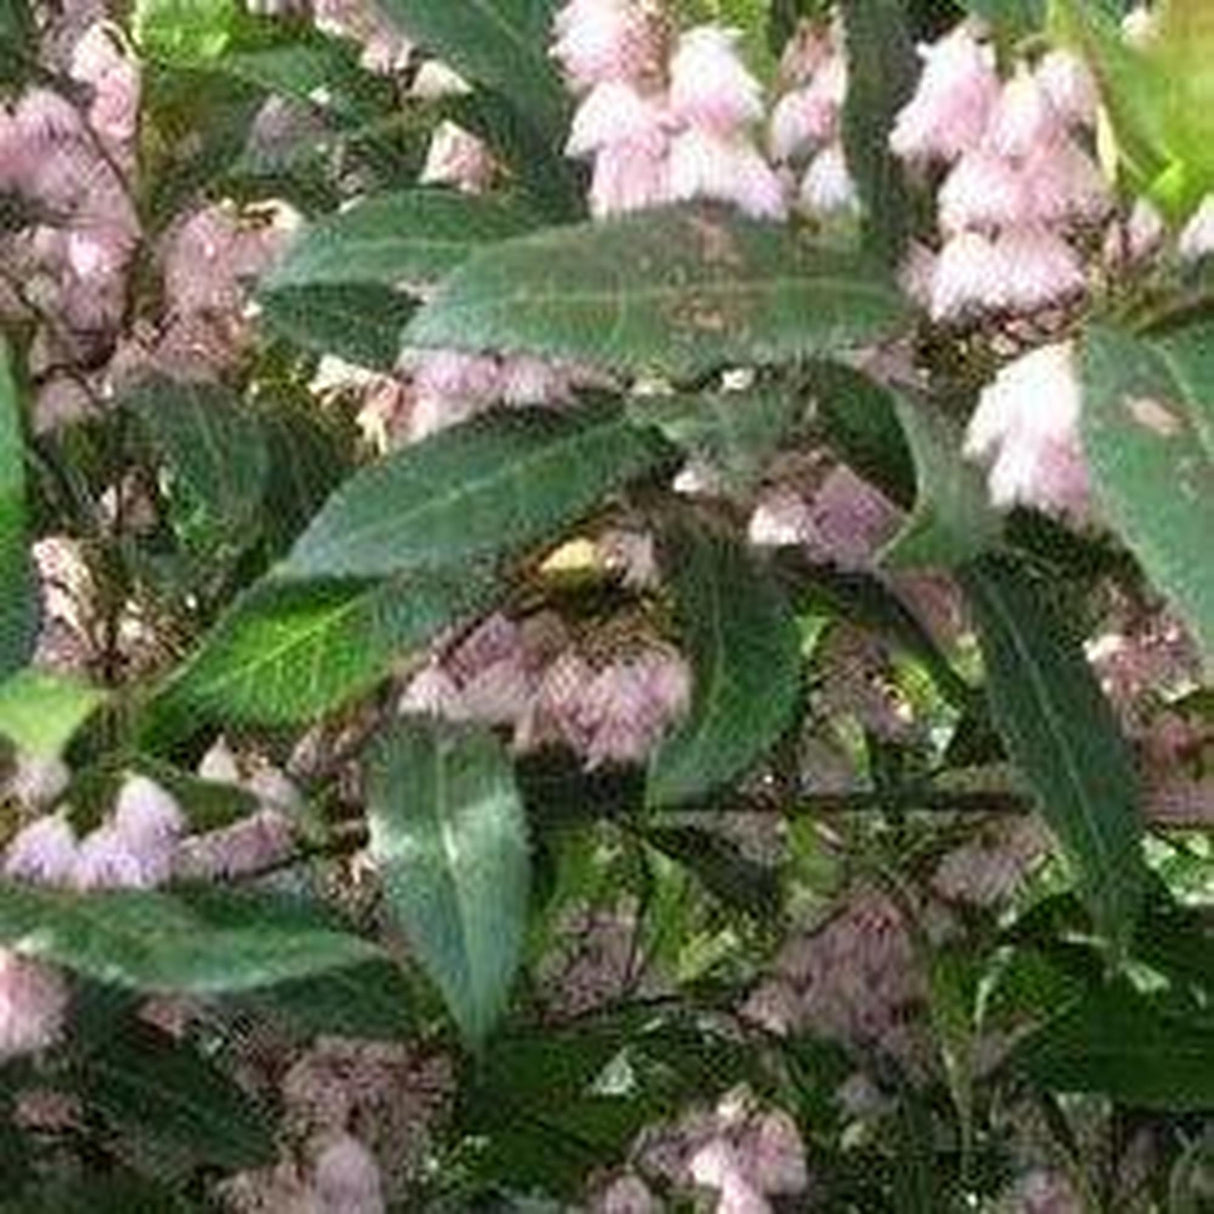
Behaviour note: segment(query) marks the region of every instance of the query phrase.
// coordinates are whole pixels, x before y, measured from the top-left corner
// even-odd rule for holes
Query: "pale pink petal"
[[[0,949],[0,1057],[10,1058],[44,1049],[54,1044],[62,1035],[69,998],[68,990],[58,971],[33,958],[24,957],[9,949]]]
[[[664,151],[655,153],[642,146],[625,143],[604,148],[595,157],[589,201],[592,216],[601,218],[662,205],[672,200],[671,162]]]
[[[1073,299],[1084,292],[1086,283],[1082,262],[1074,249],[1058,236],[1043,227],[1007,230],[996,241],[996,255],[1003,264],[1005,305],[1015,311],[1030,313],[1053,304]]]
[[[858,213],[860,205],[855,183],[847,167],[842,146],[836,143],[828,146],[816,155],[807,170],[800,185],[799,201],[811,213],[823,215]]]
[[[1022,68],[1004,84],[989,124],[983,135],[983,146],[995,154],[1006,157],[1023,158],[1061,138],[1064,133],[1064,122],[1045,90],[1034,76]]]
[[[938,197],[940,227],[947,236],[969,229],[989,230],[1024,224],[1031,216],[1032,183],[1026,174],[1005,158],[984,150],[975,148],[965,153],[953,168],[941,186]]]
[[[444,120],[435,131],[431,139],[424,165],[418,179],[420,184],[450,185],[466,193],[481,193],[489,187],[496,172],[496,164],[490,151],[483,141],[449,120]]]
[[[752,145],[741,139],[725,139],[694,128],[677,136],[672,142],[670,162],[671,195],[678,200],[702,198],[731,203],[755,219],[783,219],[787,212],[784,188],[779,177]]]
[[[1178,245],[1178,254],[1183,261],[1196,262],[1214,253],[1214,192],[1205,196],[1200,205],[1181,232]]]
[[[1096,82],[1083,60],[1070,51],[1056,49],[1048,52],[1037,65],[1035,77],[1056,111],[1069,126],[1095,126],[1099,98]]]
[[[934,320],[955,320],[979,312],[1002,308],[1007,302],[1006,264],[993,242],[978,232],[964,231],[948,240],[937,258],[931,290],[930,312]]]
[[[9,844],[4,861],[4,874],[8,877],[40,884],[59,884],[69,882],[75,861],[77,846],[76,835],[65,814],[58,813],[41,817],[22,828]]]
[[[738,31],[714,25],[703,25],[683,32],[670,64],[670,87],[669,102],[672,113],[682,121],[728,137],[760,119],[764,110],[760,85],[742,63],[738,49]]]
[[[615,144],[627,144],[654,157],[661,157],[667,146],[666,117],[662,107],[653,100],[640,94],[634,86],[622,81],[607,81],[595,86],[586,96],[575,113],[565,151],[568,156],[583,157]]]

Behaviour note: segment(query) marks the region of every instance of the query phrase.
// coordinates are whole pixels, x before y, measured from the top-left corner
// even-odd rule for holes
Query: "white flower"
[[[1029,313],[1082,294],[1086,285],[1082,264],[1076,252],[1063,240],[1045,228],[1035,227],[1005,231],[996,242],[996,254],[1004,275],[1004,303],[1014,311]]]
[[[410,95],[425,100],[436,100],[444,97],[464,95],[473,91],[468,82],[456,71],[437,59],[428,59],[419,67],[410,89]]]
[[[989,230],[1022,224],[1030,217],[1030,184],[1025,175],[1005,158],[976,147],[965,153],[950,172],[940,188],[938,202],[940,228],[948,236],[969,229]]]
[[[65,883],[70,879],[76,856],[77,838],[64,812],[40,817],[22,828],[9,844],[4,863],[4,874],[9,877],[42,884],[54,884]]]
[[[1214,252],[1214,192],[1205,196],[1200,205],[1181,232],[1178,245],[1178,253],[1182,260],[1192,262],[1198,261]]]
[[[1110,209],[1111,201],[1109,189],[1095,161],[1068,135],[1043,145],[1026,158],[1023,171],[1028,190],[1028,221],[1054,226],[1071,221],[1094,223],[1103,219]]]
[[[642,145],[623,143],[603,148],[595,158],[589,201],[591,213],[596,219],[661,205],[672,200],[670,161],[664,150],[656,152]]]
[[[660,157],[668,145],[667,120],[662,107],[653,100],[640,94],[633,85],[622,81],[607,81],[595,86],[582,101],[575,113],[565,151],[570,157],[584,157],[611,145],[626,144]]]
[[[950,161],[977,144],[986,127],[989,116],[998,98],[1000,86],[991,51],[978,43],[965,25],[961,24],[934,44],[919,48],[924,67],[914,95],[898,114],[890,139],[891,151],[905,159]]]
[[[73,887],[82,890],[105,888],[154,888],[171,875],[174,846],[172,841],[145,840],[139,845],[110,825],[93,830],[80,844],[71,875]]]
[[[145,843],[153,845],[166,839],[173,840],[185,829],[186,821],[179,804],[170,794],[153,781],[141,775],[133,775],[125,780],[118,794],[113,811],[113,828],[137,848],[141,848]]]
[[[854,180],[849,172],[841,144],[833,143],[818,153],[811,162],[801,182],[799,196],[801,204],[810,212],[822,215],[859,212],[860,204]]]
[[[481,193],[491,184],[496,168],[492,154],[481,140],[450,120],[444,120],[434,132],[419,179],[420,184],[451,185],[466,193]]]
[[[1022,158],[1062,137],[1065,128],[1061,117],[1036,77],[1023,68],[1019,68],[1013,76],[1003,84],[999,99],[983,137],[983,146],[1000,156]]]
[[[237,785],[241,780],[235,757],[225,738],[221,735],[208,750],[198,764],[197,773],[200,779],[213,782]]]
[[[69,993],[58,971],[32,958],[23,957],[9,949],[0,949],[0,1058],[9,1058],[46,1048],[55,1043],[62,1034]]]
[[[1007,301],[1006,267],[993,242],[978,232],[965,231],[947,240],[937,259],[931,289],[930,314],[936,321],[957,319],[976,312],[1001,308]]]
[[[784,219],[787,210],[782,183],[773,170],[754,147],[741,138],[728,139],[693,128],[675,137],[672,143],[670,161],[671,197],[678,200],[705,198],[734,204],[745,213],[756,219]]]
[[[1127,219],[1114,221],[1107,231],[1102,251],[1106,263],[1112,267],[1137,264],[1157,250],[1164,240],[1167,230],[1162,217],[1157,210],[1147,199],[1136,200]]]
[[[297,818],[304,812],[304,799],[298,787],[277,765],[263,762],[257,766],[245,783],[247,790],[256,796],[262,808],[276,810]]]
[[[727,1139],[717,1136],[698,1149],[690,1161],[689,1168],[695,1184],[720,1191],[720,1196],[716,1209],[718,1214],[770,1214],[772,1208],[760,1192],[750,1183],[737,1152]]]
[[[701,25],[683,33],[671,61],[669,102],[672,113],[683,122],[726,136],[737,133],[760,118],[764,112],[760,85],[742,63],[737,47],[738,31],[714,25]]]
[[[555,17],[554,26],[557,37],[551,53],[561,64],[575,87],[581,90],[609,80],[636,80],[652,70],[658,53],[658,42],[654,26],[641,5],[630,0],[571,0]]]
[[[813,522],[808,504],[803,497],[792,489],[777,487],[766,492],[757,503],[748,525],[748,539],[751,544],[768,547],[795,546],[805,542],[812,532]]]
[[[1070,51],[1056,49],[1048,52],[1036,67],[1035,77],[1057,112],[1069,126],[1091,126],[1095,124],[1099,100],[1096,82],[1083,60]]]
[[[413,677],[398,701],[397,710],[400,715],[417,714],[450,719],[459,701],[459,687],[439,664],[429,664]]]
[[[964,448],[967,457],[989,461],[989,487],[993,504],[1004,509],[1020,503],[1082,517],[1088,503],[1088,481],[1078,432],[1081,392],[1072,342],[1063,342],[1035,349],[1002,369],[982,394],[969,423]]]

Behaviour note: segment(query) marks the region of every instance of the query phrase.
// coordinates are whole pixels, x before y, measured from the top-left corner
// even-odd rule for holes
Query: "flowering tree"
[[[449,1210],[1198,1211],[1214,1192],[1211,886],[1214,714],[1201,663],[1214,652],[1214,9],[1197,0],[1128,9],[1117,0],[381,0],[134,2],[0,0],[0,686],[4,851],[0,898],[0,1167],[13,1210]]]

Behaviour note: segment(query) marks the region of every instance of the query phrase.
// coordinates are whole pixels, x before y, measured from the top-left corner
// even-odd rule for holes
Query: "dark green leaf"
[[[486,599],[489,582],[464,569],[458,577],[288,583],[265,579],[239,599],[205,639],[199,652],[169,681],[152,705],[152,737],[199,725],[202,720],[284,723],[311,719],[363,691],[382,678],[394,656],[424,643],[438,630],[468,613]]]
[[[308,284],[261,290],[257,296],[266,323],[281,336],[314,353],[335,355],[349,362],[374,369],[388,371],[393,367],[400,353],[402,331],[415,309],[409,297],[374,281]]]
[[[1180,1017],[1168,1015],[1126,985],[1089,992],[1017,1047],[1009,1064],[1051,1090],[1062,1092],[1092,1092],[1104,1094],[1124,1104],[1176,1113],[1214,1108],[1214,1031]]]
[[[655,469],[665,460],[667,448],[655,431],[635,428],[618,407],[602,405],[564,414],[540,410],[499,413],[406,447],[356,474],[335,493],[293,548],[281,572],[290,577],[361,577],[454,567],[471,560],[500,557],[547,539],[591,510],[606,494]]]
[[[989,22],[1008,36],[1023,37],[1041,30],[1044,24],[1046,15],[1046,0],[961,0],[965,9]]]
[[[895,407],[893,393],[864,374],[842,363],[817,361],[809,367],[809,386],[828,439],[840,458],[859,474],[882,490],[893,502],[909,510],[914,502],[916,481],[914,460]]]
[[[733,489],[744,490],[755,483],[767,463],[807,415],[806,401],[788,387],[763,385],[745,391],[713,393],[660,395],[634,398],[628,405],[630,416],[639,423],[654,425],[674,444],[705,461],[722,474]]]
[[[537,217],[521,202],[487,197],[474,197],[452,191],[421,189],[369,197],[306,228],[263,282],[263,290],[326,283],[377,283],[387,286],[419,286],[437,282],[484,245],[527,233],[537,226]]]
[[[8,85],[20,83],[37,59],[38,28],[27,0],[0,0],[0,84]]]
[[[843,114],[843,141],[846,159],[864,205],[864,237],[866,246],[890,265],[898,264],[910,233],[913,211],[899,162],[889,149],[889,136],[896,115],[913,93],[919,67],[902,0],[845,0],[841,7],[849,68],[847,93]]]
[[[0,680],[24,665],[32,650],[37,622],[37,603],[26,539],[24,461],[20,403],[7,343],[0,337],[0,583],[4,588],[0,601]]]
[[[381,952],[373,943],[338,929],[309,907],[243,894],[210,892],[206,899],[196,894],[119,890],[82,894],[23,884],[0,884],[0,938],[5,944],[100,981],[135,989],[204,995],[250,990],[380,958]]]
[[[797,625],[781,590],[740,545],[682,520],[669,525],[662,539],[663,559],[677,603],[684,643],[694,670],[691,713],[664,741],[650,763],[646,796],[651,805],[667,805],[700,797],[750,768],[785,730],[799,696],[800,652]]]
[[[152,779],[170,793],[182,808],[193,831],[206,831],[220,828],[247,817],[258,810],[260,802],[254,794],[237,785],[202,779],[171,764],[148,755],[136,755],[130,759],[129,768]]]
[[[872,340],[896,330],[906,316],[905,303],[883,269],[851,250],[798,238],[785,226],[758,224],[720,208],[680,208],[652,211],[599,223],[558,228],[501,243],[473,257],[456,271],[407,328],[409,345],[520,351],[617,367],[690,376],[734,362],[778,362]]]
[[[1084,363],[1085,405],[1081,417],[1081,432],[1096,494],[1109,517],[1159,587],[1174,600],[1207,653],[1214,658],[1214,566],[1208,558],[1214,518],[1214,382],[1196,347],[1146,342],[1106,326],[1093,326],[1086,337]]]
[[[471,80],[496,88],[514,100],[533,121],[555,141],[559,136],[569,105],[562,83],[547,53],[555,4],[550,0],[379,0],[380,7],[403,32]]]
[[[267,1110],[259,1109],[230,1078],[187,1043],[177,1041],[137,1020],[128,1020],[107,1041],[78,1064],[74,1078],[77,1092],[111,1124],[134,1139],[138,1154],[154,1161],[160,1154],[182,1155],[196,1163],[235,1169],[253,1167],[274,1160],[275,1144],[268,1127]]]
[[[655,826],[645,830],[643,836],[648,843],[694,872],[707,891],[727,905],[740,908],[759,917],[771,917],[779,906],[779,881],[775,870],[745,857],[734,843],[717,833],[695,826]]]
[[[892,568],[955,566],[993,547],[1001,537],[1001,519],[991,506],[982,471],[962,457],[963,430],[933,404],[899,392],[893,394],[893,405],[914,458],[917,487],[915,504],[903,527],[881,553],[881,563]]]
[[[1144,867],[1140,850],[1141,830],[1134,765],[1114,717],[1077,642],[1070,638],[1026,573],[1009,563],[988,559],[964,568],[963,582],[976,618],[993,714],[1015,763],[1036,796],[1045,818],[1068,857],[1096,923],[1117,948],[1125,947],[1133,931],[1144,889]]]
[[[267,447],[258,418],[229,390],[216,383],[156,379],[142,383],[124,396],[122,404],[132,411],[174,473],[219,522],[234,529],[252,524],[262,502],[268,465]]]
[[[510,763],[496,740],[487,733],[449,729],[426,723],[401,723],[377,742],[368,760],[370,849],[383,878],[392,910],[463,1032],[469,1040],[482,1041],[504,1007],[521,951],[528,907],[529,861],[526,823]]]

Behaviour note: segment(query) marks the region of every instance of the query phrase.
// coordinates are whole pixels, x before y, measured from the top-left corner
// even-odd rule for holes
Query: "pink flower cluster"
[[[969,421],[964,450],[967,457],[989,461],[988,484],[992,502],[1000,509],[1022,504],[1081,519],[1088,515],[1089,485],[1078,428],[1081,405],[1081,388],[1071,341],[1040,347],[1005,366],[981,393],[978,406]]]
[[[953,321],[991,313],[1029,314],[1082,295],[1086,282],[1081,258],[1065,237],[1071,232],[1099,224],[1112,208],[1109,192],[1097,166],[1076,135],[1095,124],[1096,88],[1082,62],[1067,52],[1051,51],[1032,69],[1021,63],[1006,82],[998,79],[992,50],[979,42],[964,23],[923,51],[924,67],[915,95],[899,114],[889,142],[894,153],[914,164],[942,163],[951,166],[938,195],[939,223],[946,242],[923,284],[926,303],[934,320]]]
[[[585,94],[573,121],[566,154],[594,162],[589,206],[597,218],[696,197],[731,203],[756,219],[781,219],[787,211],[782,182],[755,145],[752,132],[763,113],[762,89],[740,60],[735,31],[708,24],[683,32],[669,57],[665,28],[644,0],[572,0],[556,14],[554,52],[574,89]]]
[[[596,668],[584,657],[557,616],[544,612],[518,624],[497,612],[478,625],[457,647],[416,674],[405,690],[398,706],[403,713],[421,713],[512,728],[515,748],[527,751],[548,744],[565,744],[582,756],[590,769],[606,763],[633,763],[646,759],[670,726],[688,710],[692,680],[685,661],[672,649],[656,643],[627,658],[616,659]]]
[[[848,75],[841,34],[838,26],[792,43],[793,56],[786,56],[785,68],[797,83],[775,105],[770,120],[769,147],[776,162],[800,166],[809,160],[799,184],[799,203],[812,214],[854,213],[860,206],[855,184],[848,170],[841,141],[841,112],[846,96]]]

